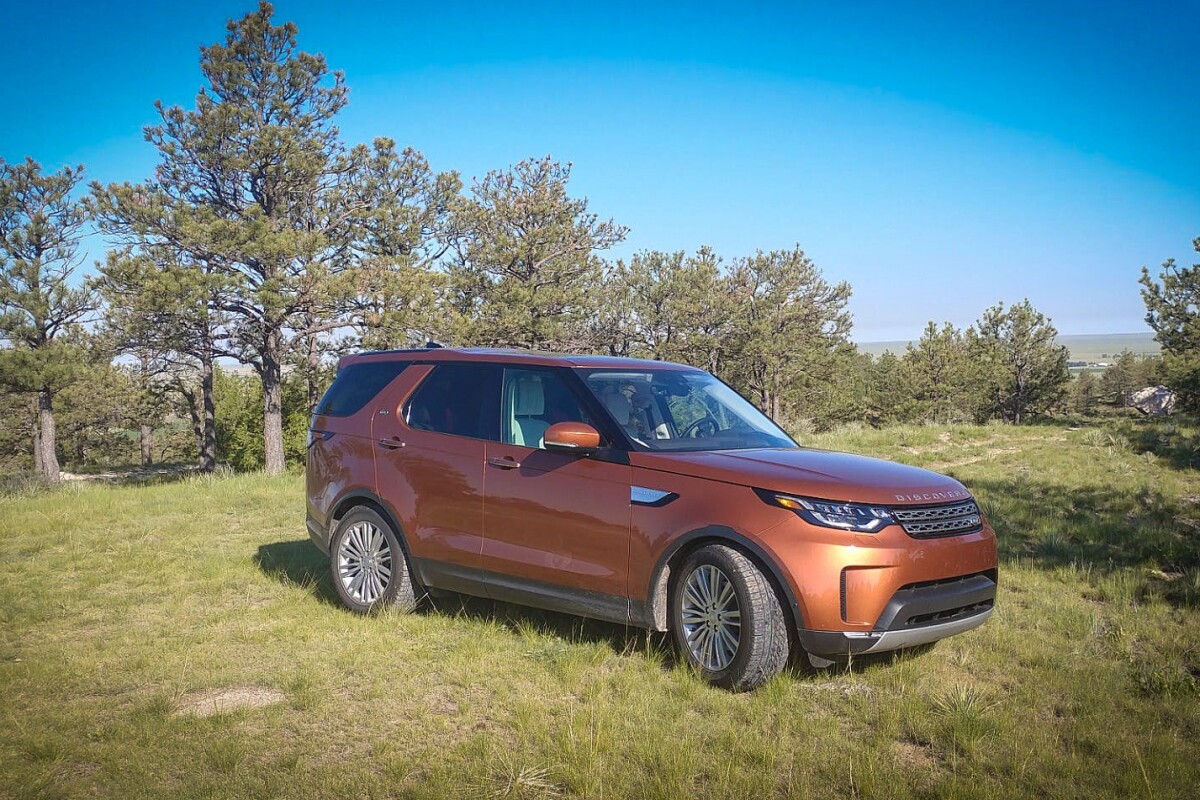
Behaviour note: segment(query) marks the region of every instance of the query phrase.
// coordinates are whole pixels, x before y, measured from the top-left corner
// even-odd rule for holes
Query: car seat
[[[550,424],[541,418],[545,410],[545,402],[544,391],[540,376],[532,375],[524,375],[517,378],[512,385],[510,398],[511,406],[510,430],[514,444],[530,447],[542,447],[545,432]]]

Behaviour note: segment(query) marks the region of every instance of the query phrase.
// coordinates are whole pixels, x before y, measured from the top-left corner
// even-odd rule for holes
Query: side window
[[[545,432],[552,424],[566,421],[585,422],[594,426],[595,422],[582,406],[561,375],[551,370],[505,368],[501,407],[501,440],[506,443],[541,449]]]
[[[349,416],[356,413],[361,409],[408,366],[408,361],[370,361],[352,364],[339,371],[334,381],[322,398],[315,410],[315,415],[342,416]]]
[[[495,368],[487,365],[461,364],[444,364],[434,368],[417,389],[407,407],[405,419],[409,426],[415,429],[482,439],[496,439]]]

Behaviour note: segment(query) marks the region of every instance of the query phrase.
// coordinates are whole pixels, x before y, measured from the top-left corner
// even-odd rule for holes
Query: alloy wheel
[[[695,659],[703,668],[711,672],[718,672],[727,668],[736,656],[740,640],[741,625],[740,608],[733,584],[719,568],[711,564],[701,564],[686,578],[681,600],[681,621],[688,648]]]
[[[350,528],[342,539],[338,552],[338,575],[347,594],[355,601],[370,606],[386,592],[392,576],[392,550],[384,533],[370,522],[362,521]]]

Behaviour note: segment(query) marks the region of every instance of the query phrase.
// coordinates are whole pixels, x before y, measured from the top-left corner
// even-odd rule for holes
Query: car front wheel
[[[688,662],[713,684],[736,691],[753,690],[780,672],[787,662],[789,643],[784,614],[773,586],[754,563],[738,550],[722,545],[708,545],[697,550],[684,561],[673,584],[671,602],[674,636]]]

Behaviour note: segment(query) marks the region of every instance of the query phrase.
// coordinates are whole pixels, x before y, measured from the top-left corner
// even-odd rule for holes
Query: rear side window
[[[410,401],[405,418],[410,427],[415,429],[495,441],[498,437],[498,384],[499,368],[492,365],[470,364],[444,364],[436,367],[422,382]]]
[[[325,394],[315,410],[315,415],[340,416],[350,416],[361,409],[408,366],[408,361],[372,361],[352,364],[339,371],[335,380]]]

